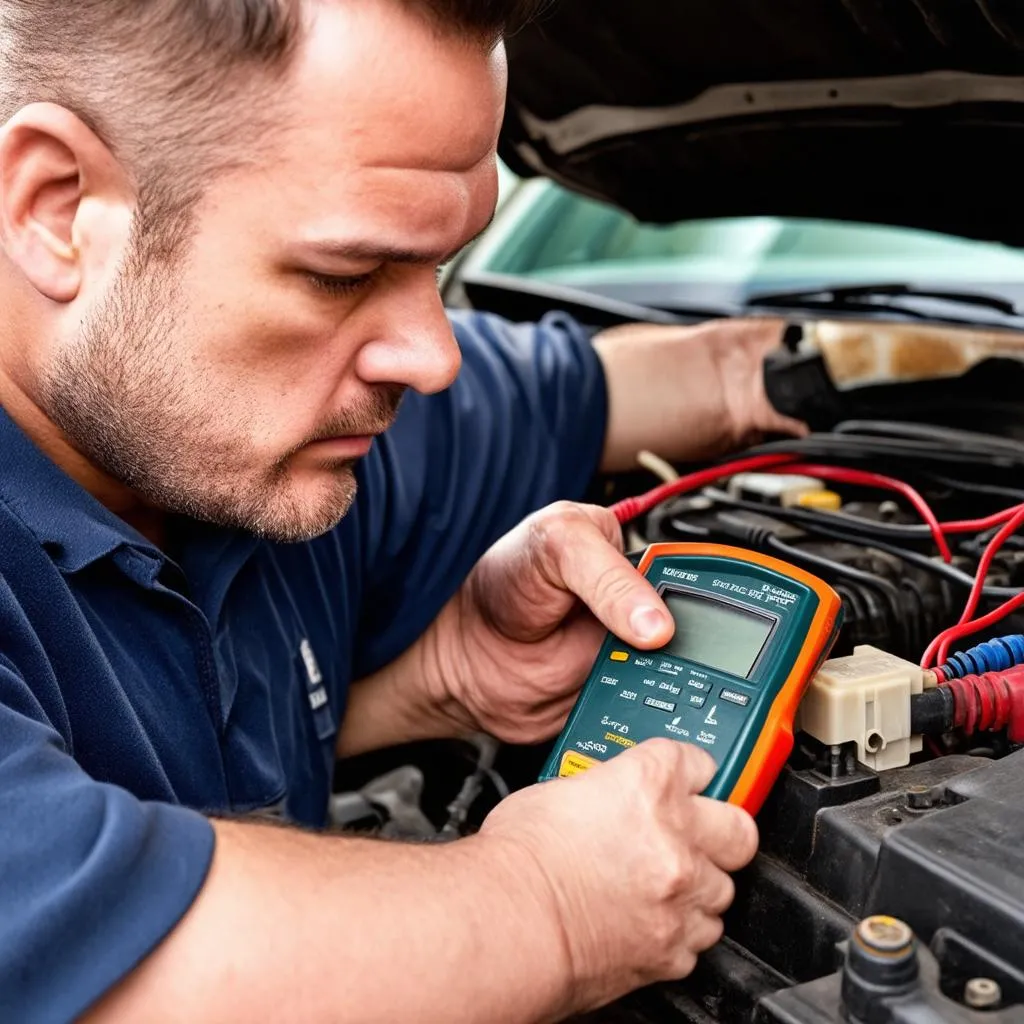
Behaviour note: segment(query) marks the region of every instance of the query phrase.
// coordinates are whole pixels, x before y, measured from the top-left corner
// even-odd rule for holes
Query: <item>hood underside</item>
[[[500,155],[521,176],[545,175],[585,195],[613,203],[642,221],[655,222],[722,216],[789,216],[886,223],[1024,246],[1020,153],[1024,153],[1024,4],[1017,0],[687,0],[558,0],[547,14],[508,41],[510,84]]]

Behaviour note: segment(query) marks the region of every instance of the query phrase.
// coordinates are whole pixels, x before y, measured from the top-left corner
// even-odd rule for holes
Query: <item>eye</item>
[[[310,271],[306,275],[311,284],[318,290],[332,296],[341,296],[350,294],[369,284],[374,277],[373,273],[351,276],[338,276],[322,274]]]

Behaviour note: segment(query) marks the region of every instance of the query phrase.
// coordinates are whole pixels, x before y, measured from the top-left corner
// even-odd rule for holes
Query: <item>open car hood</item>
[[[581,193],[613,203],[642,221],[665,222],[691,218],[761,215],[810,217],[892,224],[1024,246],[1024,215],[1020,211],[1020,153],[1024,144],[1024,4],[1015,0],[676,0],[556,0],[551,10],[508,42],[510,86],[500,155],[522,176],[546,175]]]

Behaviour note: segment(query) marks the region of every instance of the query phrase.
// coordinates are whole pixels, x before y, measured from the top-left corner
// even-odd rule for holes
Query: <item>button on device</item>
[[[702,692],[708,692],[711,688],[711,683],[709,682],[691,678],[687,680],[686,685],[690,688]]]
[[[587,770],[598,763],[597,759],[572,751],[568,751],[562,756],[559,772],[559,777],[568,777],[578,774]]]
[[[662,700],[649,696],[644,698],[644,705],[659,709],[669,713],[675,712],[676,707],[675,703]]]
[[[618,662],[626,662],[629,658],[628,652],[622,651],[612,651],[609,657],[611,661]]]
[[[707,698],[707,694],[690,694],[688,700],[689,705],[696,708],[702,708],[705,703]]]
[[[719,692],[722,699],[740,706],[745,707],[749,704],[750,699],[749,695],[740,693],[727,689],[723,689]]]

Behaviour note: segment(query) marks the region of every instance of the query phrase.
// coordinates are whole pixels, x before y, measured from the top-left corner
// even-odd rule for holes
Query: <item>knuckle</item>
[[[722,938],[724,934],[724,923],[721,917],[716,916],[711,918],[704,933],[701,937],[700,951],[709,949],[717,944]]]
[[[685,946],[678,950],[674,958],[671,969],[671,978],[674,980],[679,980],[687,978],[696,969],[697,959],[695,952]]]
[[[632,595],[635,585],[635,580],[624,570],[624,566],[615,561],[603,567],[596,578],[594,585],[594,592],[597,603],[606,607],[614,607],[624,602]]]
[[[721,873],[716,890],[709,900],[707,909],[713,914],[723,914],[734,902],[736,890],[735,883],[731,876],[725,873]]]
[[[652,950],[665,951],[672,950],[679,942],[679,926],[675,915],[671,913],[655,913],[648,923],[648,937],[649,945]]]
[[[645,741],[636,748],[639,755],[632,760],[638,777],[636,781],[637,790],[646,800],[646,806],[652,810],[659,804],[664,791],[678,769],[679,752],[673,748],[682,746],[671,739],[654,738]]]
[[[699,878],[699,865],[691,852],[687,847],[677,844],[666,844],[659,857],[660,870],[656,880],[656,897],[663,902],[676,902],[695,888]]]

